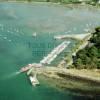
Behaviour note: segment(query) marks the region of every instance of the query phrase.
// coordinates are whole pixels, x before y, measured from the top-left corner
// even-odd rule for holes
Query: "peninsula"
[[[35,67],[35,66],[30,69],[27,73],[27,75],[32,76],[36,73],[40,76],[46,77],[43,79],[49,80],[49,82],[51,82],[58,88],[64,89],[65,90],[67,89],[71,91],[90,96],[92,95],[93,96],[100,95],[100,58],[100,54],[99,50],[100,46],[100,27],[96,27],[98,28],[95,28],[95,32],[91,33],[91,36],[88,36],[87,40],[85,36],[85,38],[83,42],[79,42],[82,44],[80,44],[82,48],[81,49],[79,45],[75,52],[74,59],[72,54],[72,60],[71,58],[72,63],[69,66],[67,62],[65,67],[63,64],[57,65],[60,65],[56,67],[52,66],[47,66],[45,65],[41,67]],[[90,55],[83,54],[79,52],[89,49],[87,51]],[[64,59],[63,62],[66,62],[66,59]],[[82,57],[77,55],[79,55],[82,54]],[[81,61],[80,63],[78,59],[82,60]],[[90,59],[90,63],[88,60],[89,58]],[[87,60],[87,55],[88,57],[88,59]],[[84,59],[81,58],[84,57]],[[85,43],[86,45],[83,44]],[[85,64],[84,62],[85,60]],[[95,51],[96,50],[98,51]]]

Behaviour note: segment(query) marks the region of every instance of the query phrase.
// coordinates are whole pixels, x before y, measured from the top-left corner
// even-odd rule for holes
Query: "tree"
[[[92,46],[92,47],[88,49],[87,54],[89,57],[94,58],[92,57],[97,57],[98,55],[98,49],[94,46]]]
[[[31,2],[33,0],[28,0],[28,2]]]
[[[82,61],[79,57],[75,63],[75,65],[77,68],[81,66],[82,65]]]
[[[47,2],[50,2],[50,0],[47,0]]]
[[[92,0],[92,1],[97,3],[99,0]]]

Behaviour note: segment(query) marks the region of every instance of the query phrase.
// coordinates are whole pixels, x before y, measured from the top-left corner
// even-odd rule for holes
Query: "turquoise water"
[[[59,34],[69,34],[84,33],[84,29],[88,28],[91,29],[95,27],[96,26],[100,25],[100,11],[99,9],[83,7],[79,8],[69,8],[54,4],[54,5],[39,3],[25,3],[27,4],[19,3],[8,3],[4,2],[6,3],[0,3],[0,70],[0,100],[87,100],[87,98],[85,97],[75,96],[66,92],[66,93],[62,91],[62,92],[55,89],[42,82],[40,86],[35,88],[31,86],[29,81],[26,75],[24,74],[18,74],[19,69],[25,65],[35,62],[37,63],[48,53],[56,46],[62,42],[61,40],[57,40],[57,41],[53,39],[53,36]],[[65,50],[68,52],[70,52],[75,43],[75,41],[69,40],[71,41],[71,45]],[[35,37],[31,36],[35,31],[38,35]],[[58,60],[62,58],[58,57]]]

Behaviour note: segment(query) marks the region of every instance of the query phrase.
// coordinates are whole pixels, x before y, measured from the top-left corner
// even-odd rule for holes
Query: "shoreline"
[[[73,62],[73,60],[72,56],[76,56],[76,53],[80,50],[84,49],[89,43],[89,39],[92,37],[92,33],[86,33],[88,34],[84,33],[86,36],[82,39],[84,40],[79,40],[77,39],[79,42],[72,50],[72,55],[71,53],[70,58],[67,59],[68,61],[66,65],[66,67],[70,68],[68,67],[71,66]],[[57,67],[62,67],[62,65],[66,63],[66,61],[65,63],[66,57],[64,57],[64,60],[63,60],[59,63]],[[74,36],[72,37],[74,38]],[[76,41],[76,37],[75,39]],[[93,31],[94,33],[94,30]]]
[[[35,70],[40,77],[43,76],[47,81],[48,83],[48,81],[53,84],[54,87],[64,90],[67,90],[73,92],[73,93],[77,91],[78,94],[90,96],[93,95],[93,96],[100,95],[100,70],[90,70],[80,69],[82,70],[74,69],[59,68],[53,67],[44,67],[46,68],[37,69],[33,69],[33,72],[32,70],[31,74],[35,74],[34,73]],[[85,72],[85,76],[84,74]]]
[[[74,7],[83,6],[81,7],[85,6],[92,7],[90,6],[98,8],[99,6],[100,8],[100,4],[99,3],[95,3],[95,5],[93,5],[90,3],[84,3],[83,5],[83,2],[78,2],[80,3],[76,2],[63,2],[57,1],[59,2],[53,1],[55,2],[51,1],[50,2],[44,1],[34,1],[22,0],[18,1],[20,0],[14,0],[16,1],[10,0],[4,0],[6,1],[1,0],[0,2],[4,2],[5,4],[5,2],[12,3],[28,3],[32,4],[37,3],[41,3],[48,4],[49,6],[49,4],[62,5],[65,7],[73,8]]]

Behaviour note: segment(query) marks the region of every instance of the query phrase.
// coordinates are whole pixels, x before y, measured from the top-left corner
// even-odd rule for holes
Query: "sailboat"
[[[35,31],[32,35],[34,37],[38,36],[37,35]]]

